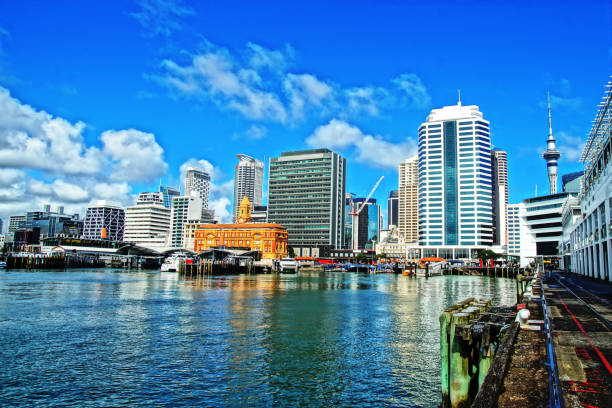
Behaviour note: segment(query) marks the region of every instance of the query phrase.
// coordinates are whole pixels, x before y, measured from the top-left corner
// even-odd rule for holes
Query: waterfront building
[[[136,244],[140,246],[158,250],[165,248],[167,246],[171,225],[170,221],[171,209],[165,207],[163,200],[163,193],[159,192],[152,193],[140,193],[135,206],[127,207],[125,214],[125,224],[124,241]]]
[[[503,248],[507,245],[508,241],[507,229],[508,185],[507,156],[506,152],[495,148],[491,150],[492,174],[492,187],[493,209],[493,245],[498,245]]]
[[[200,224],[195,229],[195,238],[193,250],[197,252],[201,252],[213,248],[223,248],[256,250],[261,253],[263,259],[279,259],[287,256],[288,240],[287,228],[273,223],[253,223],[251,216],[251,204],[246,196],[244,197],[239,207],[236,224]]]
[[[612,81],[608,81],[603,101],[600,105],[590,133],[582,153],[581,160],[585,166],[580,199],[581,215],[570,228],[570,263],[569,268],[572,272],[612,282],[612,131],[612,91]]]
[[[315,149],[301,151],[283,152],[281,156],[270,160],[268,196],[268,221],[286,227],[289,235],[289,246],[292,247],[296,256],[318,256],[322,245],[339,249],[343,244],[345,215],[345,198],[346,160],[338,154],[327,149]]]
[[[79,214],[64,214],[64,206],[58,206],[56,212],[51,212],[51,206],[48,204],[43,206],[43,211],[34,211],[26,212],[25,219],[25,228],[38,228],[41,239],[57,236],[70,237],[77,238],[83,236],[84,224],[84,220],[80,219]]]
[[[170,209],[172,204],[172,198],[175,196],[179,196],[181,195],[179,190],[172,187],[164,186],[159,185],[159,192],[162,193],[164,207]]]
[[[155,204],[162,205],[164,204],[164,200],[163,193],[159,192],[140,192],[137,198],[137,205],[142,204]]]
[[[398,222],[399,216],[399,190],[391,190],[389,194],[387,202],[387,226],[389,230],[393,226],[399,226]]]
[[[584,171],[574,172],[575,173],[564,174],[562,177],[562,192],[569,192],[579,194],[581,190],[582,181],[583,179]]]
[[[391,225],[388,230],[381,230],[380,239],[375,247],[377,255],[382,255],[393,258],[404,258],[406,255],[406,244],[402,235],[400,234],[397,226]]]
[[[235,222],[238,213],[238,209],[243,197],[247,197],[253,206],[261,206],[263,195],[264,163],[250,156],[242,154],[237,154],[238,163],[235,167],[234,190],[233,213],[233,222]]]
[[[257,223],[267,223],[268,219],[267,206],[254,206],[251,214],[252,220],[252,222]]]
[[[550,97],[548,94],[548,111],[549,131],[549,135],[547,141],[547,149],[542,155],[546,162],[547,166],[547,171],[549,180],[550,188],[550,195],[553,195],[557,193],[557,182],[558,160],[562,154],[556,149],[556,142],[553,136],[552,128],[551,113],[550,101]]]
[[[404,238],[405,242],[417,242],[419,229],[418,205],[419,199],[418,190],[419,186],[418,161],[418,157],[414,156],[405,160],[405,162],[399,164],[398,221],[399,232]]]
[[[184,226],[187,222],[200,220],[202,217],[204,207],[203,206],[203,200],[197,191],[192,191],[191,195],[187,196],[176,196],[172,198],[171,219],[170,247],[177,248],[182,248],[184,240]]]
[[[125,221],[125,211],[118,202],[103,200],[99,200],[95,205],[87,208],[84,224],[83,235],[85,239],[106,239],[112,241],[123,241]]]
[[[185,180],[185,197],[190,197],[192,192],[195,191],[202,201],[203,208],[208,208],[210,192],[210,175],[203,170],[193,167],[188,167],[186,171]]]
[[[558,194],[528,198],[523,201],[525,209],[521,214],[522,220],[528,228],[530,234],[536,245],[536,255],[543,256],[557,256],[559,249],[559,242],[561,241],[563,229],[562,224],[562,209],[568,199],[578,195],[570,193],[556,193]],[[523,241],[520,245],[524,246]]]
[[[192,219],[183,224],[183,248],[193,248],[195,241],[195,231],[197,227],[202,224],[207,224],[220,223],[220,218],[214,216],[214,210],[208,209],[202,209],[202,216],[198,219]]]
[[[352,249],[375,249],[375,244],[379,241],[380,233],[380,206],[376,203],[376,199],[370,198],[367,202],[357,216],[349,215],[352,219]],[[352,200],[355,209],[359,208],[365,202],[365,198],[353,198]]]
[[[418,207],[419,233],[418,240],[423,249],[425,256],[439,256],[447,259],[467,257],[471,250],[491,247],[493,243],[493,213],[491,149],[489,124],[477,106],[462,106],[460,100],[457,105],[432,110],[425,122],[418,128]]]
[[[10,234],[19,228],[25,227],[26,219],[25,215],[11,215],[13,216],[9,216],[8,231]]]
[[[521,246],[520,243],[520,219],[519,215],[521,204],[509,204],[507,211],[507,221],[508,219],[507,230],[508,239],[507,248],[507,254],[520,257]]]

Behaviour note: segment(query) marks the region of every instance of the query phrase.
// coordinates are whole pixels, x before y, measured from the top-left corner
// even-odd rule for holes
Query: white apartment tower
[[[123,241],[125,218],[125,212],[120,203],[104,200],[99,200],[95,205],[87,208],[84,224],[83,234],[85,239],[107,239],[110,241]]]
[[[494,228],[493,233],[494,245],[499,245],[503,246],[508,244],[508,233],[507,229],[508,223],[508,181],[507,158],[507,152],[496,149],[491,149],[492,171],[492,184],[493,206],[493,222]]]
[[[184,226],[187,222],[201,219],[203,212],[203,200],[195,191],[189,196],[176,196],[172,198],[171,221],[171,227],[170,246],[176,248],[182,248],[184,241]]]
[[[251,203],[253,207],[257,206],[261,206],[262,202],[263,191],[264,163],[250,156],[238,153],[237,157],[239,161],[235,168],[234,189],[233,212],[233,222],[236,221],[239,206],[245,195]]]
[[[407,243],[413,242],[417,242],[418,238],[418,155],[405,160],[405,162],[399,164],[399,197],[398,224],[399,232]]]
[[[491,246],[493,242],[493,222],[491,145],[490,140],[489,122],[485,120],[477,105],[462,106],[460,100],[457,105],[432,110],[423,124],[418,128],[418,152],[419,188],[418,192],[419,244],[423,246],[469,246]]]
[[[185,181],[185,196],[190,198],[192,191],[196,191],[198,196],[202,199],[203,208],[208,208],[210,192],[210,175],[206,172],[200,169],[193,167],[188,167],[186,172]]]
[[[138,245],[154,249],[160,249],[165,247],[170,233],[170,220],[171,210],[164,206],[163,193],[153,192],[155,193],[140,193],[136,205],[126,208],[125,223],[124,241],[134,243]]]

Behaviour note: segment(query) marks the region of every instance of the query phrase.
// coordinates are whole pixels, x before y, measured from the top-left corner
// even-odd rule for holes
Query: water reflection
[[[0,276],[0,400],[3,406],[82,406],[84,402],[92,406],[124,405],[151,406],[201,405],[206,406],[344,406],[361,405],[384,406],[437,406],[439,402],[439,315],[444,308],[470,296],[493,298],[494,304],[512,304],[515,294],[513,280],[470,277],[411,278],[402,276],[341,273],[310,273],[295,275],[246,275],[182,280],[172,273],[91,270],[63,272],[2,272]]]

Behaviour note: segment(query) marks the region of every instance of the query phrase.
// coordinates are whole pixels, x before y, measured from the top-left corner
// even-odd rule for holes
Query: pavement
[[[557,272],[544,282],[543,287],[548,306],[552,330],[553,346],[556,358],[559,378],[565,407],[612,407],[612,330],[609,324],[612,319],[612,284],[576,275]],[[575,295],[583,299],[591,308],[579,300]]]

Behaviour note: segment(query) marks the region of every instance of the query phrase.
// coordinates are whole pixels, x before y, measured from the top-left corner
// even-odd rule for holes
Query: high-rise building
[[[234,190],[233,213],[233,222],[236,222],[237,213],[242,199],[246,196],[253,206],[261,206],[262,202],[264,170],[264,163],[249,156],[242,154],[237,154],[238,163],[235,167]]]
[[[190,221],[196,221],[202,219],[203,209],[203,201],[196,191],[189,196],[176,196],[172,198],[171,218],[171,227],[170,246],[176,248],[182,248],[184,241],[184,225]]]
[[[371,198],[356,216],[350,216],[352,219],[352,249],[374,249],[376,244],[380,239],[380,207],[376,202],[376,200]],[[356,209],[363,205],[365,198],[353,198],[353,203]]]
[[[464,246],[468,247],[493,245],[491,158],[491,151],[489,124],[477,106],[462,106],[460,100],[457,105],[432,110],[425,122],[418,129],[419,205],[418,209],[419,225],[419,243],[423,246]],[[447,255],[454,256],[449,252],[445,251]]]
[[[575,173],[564,174],[562,177],[562,192],[580,193],[582,183],[584,174],[584,171],[574,172]]]
[[[251,214],[252,222],[255,223],[268,223],[267,206],[254,206],[254,207]]]
[[[163,193],[161,192],[140,192],[137,198],[137,205],[142,204],[156,204],[163,205],[164,201]]]
[[[612,79],[607,83],[603,99],[599,105],[591,131],[587,139],[580,159],[584,164],[584,172],[580,197],[580,203],[581,215],[574,220],[570,233],[569,246],[570,262],[565,266],[575,273],[612,282],[612,187],[612,122]]]
[[[136,205],[126,208],[125,217],[125,224],[124,241],[134,243],[141,246],[156,249],[160,249],[166,247],[170,232],[170,216],[171,210],[163,205],[163,193],[159,192],[153,193],[140,193]]]
[[[13,232],[19,228],[25,227],[26,220],[26,216],[24,215],[14,215],[9,217],[8,231],[9,233]]]
[[[203,208],[208,208],[210,192],[210,175],[206,172],[200,169],[193,167],[188,167],[186,172],[185,181],[185,196],[190,198],[192,191],[196,191],[198,196],[202,199]]]
[[[281,156],[270,160],[268,196],[268,222],[279,224],[287,228],[289,244],[297,256],[318,256],[319,246],[329,246],[333,248],[341,248],[343,243],[345,212],[345,195],[346,159],[327,149],[315,149],[301,151],[283,152]]]
[[[4,233],[3,232],[3,221],[4,220],[0,219],[0,234]],[[1,245],[0,247],[1,249]]]
[[[549,135],[547,141],[547,150],[541,155],[545,160],[547,164],[547,171],[549,179],[550,187],[550,194],[553,195],[557,193],[557,182],[558,164],[558,160],[562,154],[556,148],[556,141],[553,136],[551,119],[550,96],[548,96],[548,108],[549,130]]]
[[[398,226],[399,208],[399,190],[391,190],[389,194],[387,202],[387,225],[389,230],[391,225]]]
[[[521,204],[509,204],[507,210],[507,217],[508,221],[507,228],[508,239],[507,250],[507,255],[520,256],[520,252],[521,248],[520,243],[520,219],[519,215]]]
[[[399,189],[398,212],[398,225],[399,233],[407,243],[416,242],[418,239],[419,221],[418,204],[419,203],[418,188],[419,177],[418,170],[418,157],[414,156],[405,160],[405,162],[399,164],[399,181],[398,185]]]
[[[353,211],[353,203],[352,198],[356,195],[353,193],[345,193],[345,210],[344,227],[343,242],[342,249],[352,249],[353,239],[352,233],[353,229],[353,217],[351,214]]]
[[[37,228],[41,239],[58,236],[71,237],[79,237],[83,234],[84,221],[79,218],[79,214],[68,215],[64,213],[64,206],[57,206],[57,212],[52,212],[50,203],[43,206],[43,211],[30,211],[25,213],[25,223],[24,227],[30,229]]]
[[[125,212],[119,203],[105,200],[99,200],[95,205],[87,208],[84,224],[84,229],[83,234],[86,239],[106,239],[112,241],[122,241],[123,239],[125,220]]]
[[[507,153],[498,149],[491,149],[492,175],[492,186],[493,208],[493,244],[502,246],[507,245],[508,241],[507,229],[508,217],[507,219],[508,197],[508,181],[507,158]]]
[[[159,190],[160,193],[162,193],[164,207],[169,208],[170,210],[172,203],[172,198],[175,196],[179,196],[181,195],[179,190],[172,187],[164,186],[160,185]]]

